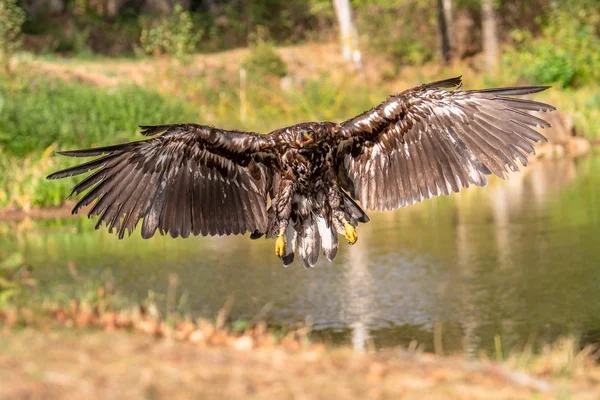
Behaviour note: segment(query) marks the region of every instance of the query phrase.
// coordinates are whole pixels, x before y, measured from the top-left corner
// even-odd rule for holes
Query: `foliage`
[[[22,42],[21,32],[23,23],[25,22],[25,13],[17,4],[17,0],[0,0],[0,61],[8,71],[8,68],[10,59],[15,52],[21,48]]]
[[[197,46],[202,36],[202,32],[197,30],[193,23],[191,15],[189,11],[184,10],[180,4],[176,4],[171,15],[163,16],[155,24],[144,19],[140,40],[141,49],[143,53],[156,55],[163,54],[169,54],[181,58],[195,53]]]
[[[74,181],[70,179],[53,182],[44,179],[50,171],[68,165],[68,160],[51,156],[57,144],[63,149],[90,147],[140,138],[135,134],[138,124],[176,123],[195,120],[195,114],[181,101],[165,98],[154,92],[131,86],[108,90],[103,90],[81,83],[67,83],[26,76],[22,81],[0,87],[0,104],[3,104],[0,116],[0,170],[4,171],[0,176],[0,205],[27,209],[32,206],[59,205],[68,194]]]
[[[224,1],[204,9],[200,7],[195,11],[195,19],[207,34],[200,47],[202,51],[215,51],[244,46],[252,43],[252,32],[256,31],[258,27],[263,27],[273,41],[278,44],[288,44],[321,38],[334,29],[334,24],[331,16],[316,15],[310,12],[310,2],[303,0],[268,0],[264,1]]]
[[[265,30],[259,27],[256,34],[253,37],[253,42],[250,48],[250,54],[242,63],[242,67],[246,69],[248,73],[251,77],[262,78],[271,76],[280,78],[287,75],[287,66],[277,52],[272,42],[267,39]]]
[[[548,22],[542,29],[541,37],[534,38],[531,32],[523,30],[514,30],[511,35],[516,44],[514,48],[508,50],[504,56],[504,63],[511,70],[520,70],[525,77],[536,84],[557,84],[563,87],[579,87],[586,84],[600,81],[600,37],[597,31],[597,27],[600,22],[600,12],[596,6],[582,7],[569,7],[571,2],[565,2],[569,4],[555,7]]]
[[[435,58],[438,50],[437,39],[437,30],[435,9],[428,2],[420,1],[389,1],[380,0],[375,2],[365,1],[358,1],[355,10],[358,30],[366,46],[362,46],[368,52],[373,52],[391,59],[396,69],[403,65],[420,65]]]
[[[176,99],[169,99],[152,92],[136,86],[127,86],[105,90],[84,83],[67,83],[57,80],[50,80],[40,77],[24,76],[22,81],[11,85],[0,86],[0,98],[5,98],[0,121],[0,144],[8,154],[23,156],[48,147],[60,139],[61,146],[79,147],[131,139],[139,124],[149,125],[154,123],[177,122],[194,119],[194,115],[186,105]]]
[[[435,9],[428,0],[352,0],[351,4],[356,25],[361,38],[361,49],[365,52],[379,55],[391,60],[395,68],[394,75],[401,65],[420,65],[435,58],[437,53],[437,26]],[[335,15],[331,0],[310,0],[311,12],[316,15],[329,18],[331,23],[335,23]]]

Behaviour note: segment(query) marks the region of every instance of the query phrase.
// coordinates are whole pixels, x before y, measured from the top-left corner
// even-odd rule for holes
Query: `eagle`
[[[463,91],[461,76],[418,86],[392,96],[372,109],[343,122],[306,122],[275,130],[266,135],[195,124],[140,126],[142,135],[152,137],[145,140],[89,149],[58,152],[69,157],[97,157],[90,161],[50,174],[49,179],[63,178],[93,172],[72,189],[71,196],[84,193],[72,210],[75,215],[82,207],[91,206],[87,217],[98,216],[96,229],[105,225],[120,238],[132,232],[141,221],[141,237],[150,238],[157,232],[173,236],[249,234],[252,239],[263,237],[275,239],[275,253],[287,267],[297,256],[304,267],[314,267],[321,253],[331,262],[338,252],[338,235],[343,235],[349,244],[357,243],[357,224],[370,222],[365,210],[395,210],[438,195],[447,195],[473,185],[484,186],[490,173],[503,178],[527,164],[529,154],[535,153],[533,142],[547,141],[534,127],[550,127],[548,122],[528,112],[555,110],[551,105],[516,97],[541,92],[549,86],[525,86]]]

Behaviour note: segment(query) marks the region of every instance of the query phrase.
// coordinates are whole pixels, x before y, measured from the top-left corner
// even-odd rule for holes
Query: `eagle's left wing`
[[[92,149],[59,152],[63,155],[75,157],[102,156],[90,161],[52,174],[47,178],[54,179],[94,172],[75,186],[71,194],[84,194],[72,211],[76,214],[79,209],[93,203],[88,216],[98,216],[97,229],[104,222],[110,231],[115,230],[121,238],[143,220],[141,233],[144,238],[152,237],[157,230],[162,234],[168,233],[172,236],[240,234],[257,231],[264,232],[267,228],[267,198],[272,179],[272,167],[270,163],[275,147],[271,137],[249,132],[231,131],[193,124],[142,127],[142,134],[153,137],[146,140]]]
[[[555,110],[552,106],[542,103],[508,96],[536,93],[548,88],[537,86],[461,91],[461,77],[419,86],[392,97],[372,109],[339,125],[337,155],[340,176],[353,197],[359,200],[365,208],[375,210],[393,210],[441,194],[455,192],[472,184],[482,186],[487,183],[486,175],[493,173],[504,178],[507,170],[518,171],[517,161],[526,166],[527,155],[534,152],[533,142],[547,140],[531,126],[549,127],[547,122],[524,111],[544,111]],[[450,91],[440,89],[456,86],[460,88]]]

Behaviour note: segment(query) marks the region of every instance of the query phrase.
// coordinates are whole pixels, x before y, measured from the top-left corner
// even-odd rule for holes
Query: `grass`
[[[54,182],[47,181],[45,177],[49,172],[69,165],[67,160],[52,156],[59,142],[61,150],[103,145],[112,142],[122,142],[136,139],[137,124],[156,124],[166,122],[180,122],[194,119],[194,114],[186,103],[180,100],[166,98],[154,92],[134,86],[119,87],[108,90],[100,90],[88,84],[74,82],[70,83],[39,77],[28,76],[4,85],[0,89],[1,118],[0,123],[0,168],[5,172],[0,178],[0,207],[14,207],[26,210],[35,206],[59,206],[75,182],[71,179]]]
[[[177,122],[194,118],[194,114],[184,102],[163,97],[154,92],[134,86],[121,87],[110,90],[99,90],[89,85],[78,83],[66,83],[59,80],[50,80],[38,77],[30,80],[16,82],[3,88],[4,106],[2,110],[3,117],[0,123],[0,141],[6,154],[22,157],[46,148],[60,141],[61,145],[71,147],[94,146],[110,140],[122,141],[131,139],[137,128],[137,123],[156,124],[163,122]]]

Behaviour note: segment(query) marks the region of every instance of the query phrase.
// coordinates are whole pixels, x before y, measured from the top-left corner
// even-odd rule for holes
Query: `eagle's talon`
[[[285,255],[285,253],[286,245],[284,236],[280,236],[276,238],[275,247],[275,255],[281,258]]]
[[[344,226],[345,233],[345,237],[346,241],[350,244],[355,244],[358,239],[358,235],[355,228],[349,223],[345,223]]]

